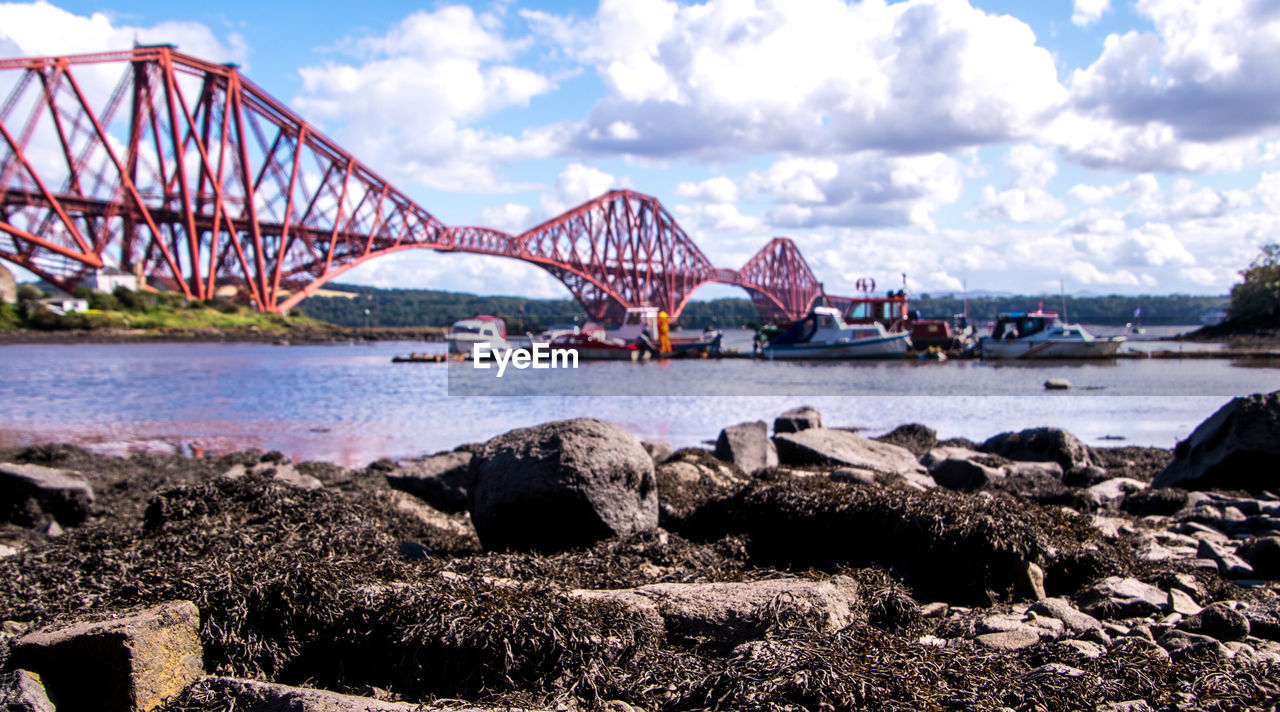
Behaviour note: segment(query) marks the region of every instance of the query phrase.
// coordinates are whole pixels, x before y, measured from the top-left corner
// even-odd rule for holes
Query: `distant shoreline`
[[[95,329],[40,330],[24,329],[0,331],[0,345],[43,344],[185,343],[265,343],[316,344],[357,341],[413,341],[436,342],[443,341],[447,329],[440,327],[343,327],[334,325],[328,328],[303,327],[284,330],[241,330],[189,329],[185,330]]]

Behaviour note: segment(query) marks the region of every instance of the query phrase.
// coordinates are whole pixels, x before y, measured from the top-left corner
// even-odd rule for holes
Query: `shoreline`
[[[443,341],[447,327],[346,327],[334,326],[330,328],[302,328],[275,330],[172,330],[112,329],[33,330],[25,329],[0,331],[0,345],[37,344],[106,344],[129,343],[276,343],[282,345],[340,343],[355,341],[412,341],[435,342]]]

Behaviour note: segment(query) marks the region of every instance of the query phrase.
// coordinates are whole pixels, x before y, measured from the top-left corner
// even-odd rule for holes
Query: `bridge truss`
[[[135,273],[191,299],[210,299],[231,289],[263,310],[284,312],[351,267],[392,252],[420,248],[501,256],[533,263],[559,278],[595,319],[617,318],[628,306],[653,305],[677,317],[696,288],[713,281],[746,288],[764,319],[797,319],[821,293],[821,287],[791,239],[775,238],[739,270],[717,269],[656,199],[633,191],[611,191],[517,236],[484,227],[448,227],[242,75],[234,65],[210,63],[161,45],[126,51],[74,56],[0,59],[0,256],[68,291],[107,265]]]

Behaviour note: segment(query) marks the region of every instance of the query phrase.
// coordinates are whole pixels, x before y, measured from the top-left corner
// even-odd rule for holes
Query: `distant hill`
[[[345,326],[443,326],[477,314],[490,314],[504,318],[512,330],[535,331],[556,324],[586,321],[588,316],[576,301],[569,299],[532,299],[504,296],[485,296],[435,290],[387,289],[333,283],[326,288],[333,292],[346,292],[357,296],[313,296],[303,301],[296,310],[315,319]],[[1141,296],[1116,296],[1066,297],[1067,316],[1073,321],[1119,325],[1134,320],[1134,311],[1140,308],[1143,324],[1199,324],[1200,315],[1227,307],[1229,298],[1179,295]],[[682,328],[699,329],[709,326],[724,328],[753,324],[759,320],[753,305],[747,298],[727,298],[688,302],[679,323]],[[977,321],[993,319],[998,312],[1032,310],[1042,303],[1046,309],[1062,311],[1062,298],[1058,295],[970,296],[969,313]],[[925,316],[945,317],[964,312],[964,299],[956,295],[936,296],[926,294],[912,299],[911,306]]]

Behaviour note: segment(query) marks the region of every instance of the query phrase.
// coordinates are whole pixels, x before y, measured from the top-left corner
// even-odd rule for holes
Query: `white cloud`
[[[598,196],[613,188],[625,187],[629,181],[580,163],[575,162],[569,164],[558,174],[554,193],[545,193],[540,197],[544,217],[551,218]]]
[[[1057,172],[1057,166],[1050,152],[1040,147],[1028,144],[1012,146],[1005,161],[1010,175],[1010,187],[999,192],[991,185],[985,186],[976,214],[989,219],[1026,223],[1043,222],[1061,217],[1066,212],[1062,202],[1044,188]]]
[[[935,229],[932,214],[940,206],[955,202],[961,194],[963,169],[957,160],[940,153],[902,157],[888,156],[873,152],[865,152],[835,159],[788,158],[776,162],[763,172],[752,172],[741,181],[748,192],[772,198],[775,202],[767,216],[774,225],[785,227],[863,226],[914,226],[929,230]]]
[[[495,166],[509,161],[555,155],[563,141],[563,128],[554,126],[526,129],[518,138],[467,125],[503,108],[526,106],[531,99],[555,87],[553,79],[509,62],[528,44],[505,39],[491,18],[476,15],[469,7],[455,5],[411,14],[382,36],[352,39],[342,44],[356,55],[354,63],[331,62],[298,70],[304,86],[293,102],[308,119],[341,123],[337,133],[349,150],[386,173],[439,189],[500,191],[516,188],[499,177]]]
[[[701,202],[720,203],[734,203],[738,201],[739,193],[737,185],[729,178],[722,176],[695,183],[683,182],[676,187],[676,195],[682,198]]]
[[[1280,126],[1280,75],[1272,69],[1280,64],[1280,22],[1275,3],[1266,1],[1166,0],[1138,0],[1136,10],[1150,19],[1155,32],[1132,31],[1110,35],[1099,58],[1092,65],[1074,72],[1070,82],[1072,111],[1060,118],[1053,133],[1069,156],[1089,166],[1146,170],[1231,170],[1255,154],[1255,139]]]
[[[1064,274],[1073,282],[1083,285],[1134,286],[1141,284],[1141,280],[1132,272],[1125,270],[1119,270],[1112,272],[1105,272],[1092,263],[1082,260],[1075,260],[1064,267]]]
[[[711,230],[732,233],[758,233],[766,230],[766,225],[759,217],[743,215],[735,205],[721,202],[690,205],[677,205],[673,210],[685,230]]]
[[[1066,101],[1067,92],[1058,82],[1051,54],[1037,45],[1032,29],[1012,16],[990,14],[953,0],[864,1],[850,4],[836,0],[713,0],[688,6],[662,0],[603,0],[592,18],[578,20],[536,11],[521,12],[539,34],[561,45],[571,57],[593,66],[610,93],[594,107],[576,145],[589,151],[670,155],[739,155],[756,151],[827,154],[873,149],[918,154],[1033,135],[1043,120]],[[629,122],[641,140],[621,140],[607,129],[619,121]]]
[[[527,228],[531,227],[530,220],[533,210],[525,205],[514,203],[506,203],[500,206],[485,208],[478,215],[477,225],[494,228],[513,234],[518,234]]]
[[[1113,188],[1109,186],[1096,186],[1083,184],[1079,184],[1068,190],[1067,195],[1076,201],[1088,205],[1096,205],[1108,200],[1114,196],[1115,192]]]
[[[1110,0],[1074,0],[1071,20],[1073,24],[1083,27],[1098,21],[1105,12],[1110,9]]]
[[[45,2],[0,4],[0,56],[37,56],[75,54],[130,49],[135,41],[145,44],[175,43],[180,51],[213,62],[236,62],[243,66],[247,65],[248,51],[242,35],[230,32],[222,40],[207,26],[197,22],[167,21],[150,26],[118,25],[106,14],[77,15]]]
[[[1018,223],[1035,223],[1044,222],[1061,217],[1066,212],[1062,202],[1042,188],[1012,188],[997,192],[994,187],[989,185],[984,187],[977,213],[986,219],[1005,220]]]

